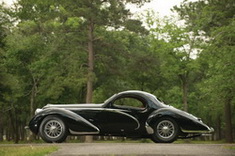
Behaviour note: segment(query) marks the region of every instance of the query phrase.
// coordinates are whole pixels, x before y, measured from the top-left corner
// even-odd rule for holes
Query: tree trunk
[[[215,140],[221,140],[222,139],[221,134],[221,116],[219,115],[217,116],[216,125],[216,131],[215,129],[216,136]]]
[[[188,112],[188,85],[186,81],[184,84],[183,82],[183,99],[184,111]]]
[[[232,126],[232,122],[231,117],[232,119],[231,112],[231,100],[232,102],[231,98],[227,98],[229,99],[226,99],[224,106],[225,120],[225,132],[226,142],[228,143],[232,143],[233,141],[233,135]]]
[[[9,141],[11,140],[11,135],[10,137],[11,133],[12,132],[10,132],[12,128],[11,127],[11,121],[7,120],[10,122],[7,122],[7,125],[5,129],[6,140]]]
[[[88,27],[88,71],[87,84],[87,88],[86,103],[90,103],[92,102],[93,88],[93,82],[94,66],[94,58],[93,41],[93,32],[94,26],[92,22],[91,21]]]
[[[94,66],[94,58],[93,41],[93,35],[94,25],[92,21],[90,21],[90,24],[88,26],[88,69],[87,86],[86,103],[92,103],[93,89]],[[85,142],[92,142],[93,139],[92,136],[86,136],[85,138]]]
[[[15,110],[15,136],[14,143],[18,144],[20,139],[19,128],[19,119],[17,117],[17,113]]]
[[[18,120],[16,116],[16,113],[15,108],[13,109],[14,111],[13,113],[11,109],[9,112],[9,115],[11,123],[12,128],[11,129],[11,130],[13,134],[11,135],[15,138],[12,139],[14,139],[14,143],[18,143],[19,141],[19,137],[18,124]]]
[[[33,85],[30,97],[30,117],[32,118],[34,115],[34,108],[35,94],[36,90],[35,89],[35,85]]]
[[[26,140],[25,135],[25,131],[26,133],[24,126],[25,128],[25,123],[27,122],[21,122],[19,127],[20,127],[19,131],[20,129],[20,137],[21,141],[22,141]]]
[[[0,110],[0,141],[3,141],[3,114]]]
[[[183,75],[179,75],[181,82],[182,87],[181,85],[182,88],[182,95],[183,107],[184,111],[188,112],[188,74],[187,73]]]
[[[35,105],[34,107],[35,103],[35,98],[37,93],[37,89],[36,86],[37,88],[34,77],[33,79],[34,81],[30,97],[30,117],[31,119],[34,115],[35,109],[34,111],[35,107],[34,109]],[[35,135],[30,131],[29,136],[29,140],[31,140],[31,141],[35,139]]]

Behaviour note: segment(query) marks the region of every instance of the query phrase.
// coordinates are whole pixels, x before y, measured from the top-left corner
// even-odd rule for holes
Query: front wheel
[[[170,143],[174,142],[177,138],[179,133],[179,127],[177,123],[172,119],[170,118],[165,117],[160,119],[155,123],[154,128],[154,134],[152,136],[152,140],[157,143]]]
[[[62,119],[57,116],[48,116],[44,118],[41,124],[39,129],[39,133],[42,139],[46,142],[50,143],[54,142],[59,143],[63,142],[66,138],[68,134],[68,130],[67,127]]]

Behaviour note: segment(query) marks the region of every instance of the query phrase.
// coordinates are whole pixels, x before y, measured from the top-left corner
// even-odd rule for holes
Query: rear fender
[[[160,109],[155,111],[151,113],[146,122],[146,124],[147,124],[152,127],[153,127],[153,126],[156,122],[157,120],[163,117],[169,117],[173,119],[177,120],[178,117],[179,119],[179,115],[171,110],[170,110],[166,108],[162,108],[164,109]]]
[[[35,115],[29,124],[29,128],[33,133],[37,134],[39,130],[40,125],[42,121],[46,116],[53,115],[57,115],[61,117],[65,122],[65,123],[68,127],[71,134],[97,134],[99,133],[99,129],[91,123],[85,119],[81,116],[69,110],[62,108],[56,108],[50,109],[51,108],[43,110],[42,111]]]
[[[149,117],[146,122],[146,125],[153,127],[157,120],[158,120],[163,117],[168,117],[173,119],[176,121],[182,132],[189,133],[202,133],[210,131],[210,128],[199,120],[200,119],[195,118],[184,112],[177,110],[170,109],[166,108],[162,108],[162,109],[157,110],[152,113]]]

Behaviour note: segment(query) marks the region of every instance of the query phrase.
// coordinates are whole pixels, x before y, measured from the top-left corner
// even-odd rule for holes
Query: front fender
[[[41,111],[33,117],[29,123],[29,128],[33,133],[38,134],[39,128],[42,121],[46,116],[53,115],[57,115],[61,117],[65,122],[65,123],[68,127],[71,133],[81,132],[81,133],[85,132],[90,133],[99,133],[99,129],[91,123],[85,119],[81,116],[69,110],[62,108],[49,108]]]

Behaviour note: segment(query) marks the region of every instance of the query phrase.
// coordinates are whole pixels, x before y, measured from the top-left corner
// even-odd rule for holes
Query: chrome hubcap
[[[51,138],[55,138],[59,137],[62,133],[63,128],[62,127],[61,123],[56,120],[51,120],[46,123],[44,131],[47,136]]]
[[[175,130],[174,128],[174,124],[170,121],[168,120],[165,120],[161,121],[159,124],[158,122],[157,128],[157,132],[159,136],[165,139],[169,139],[170,138],[174,135]]]

